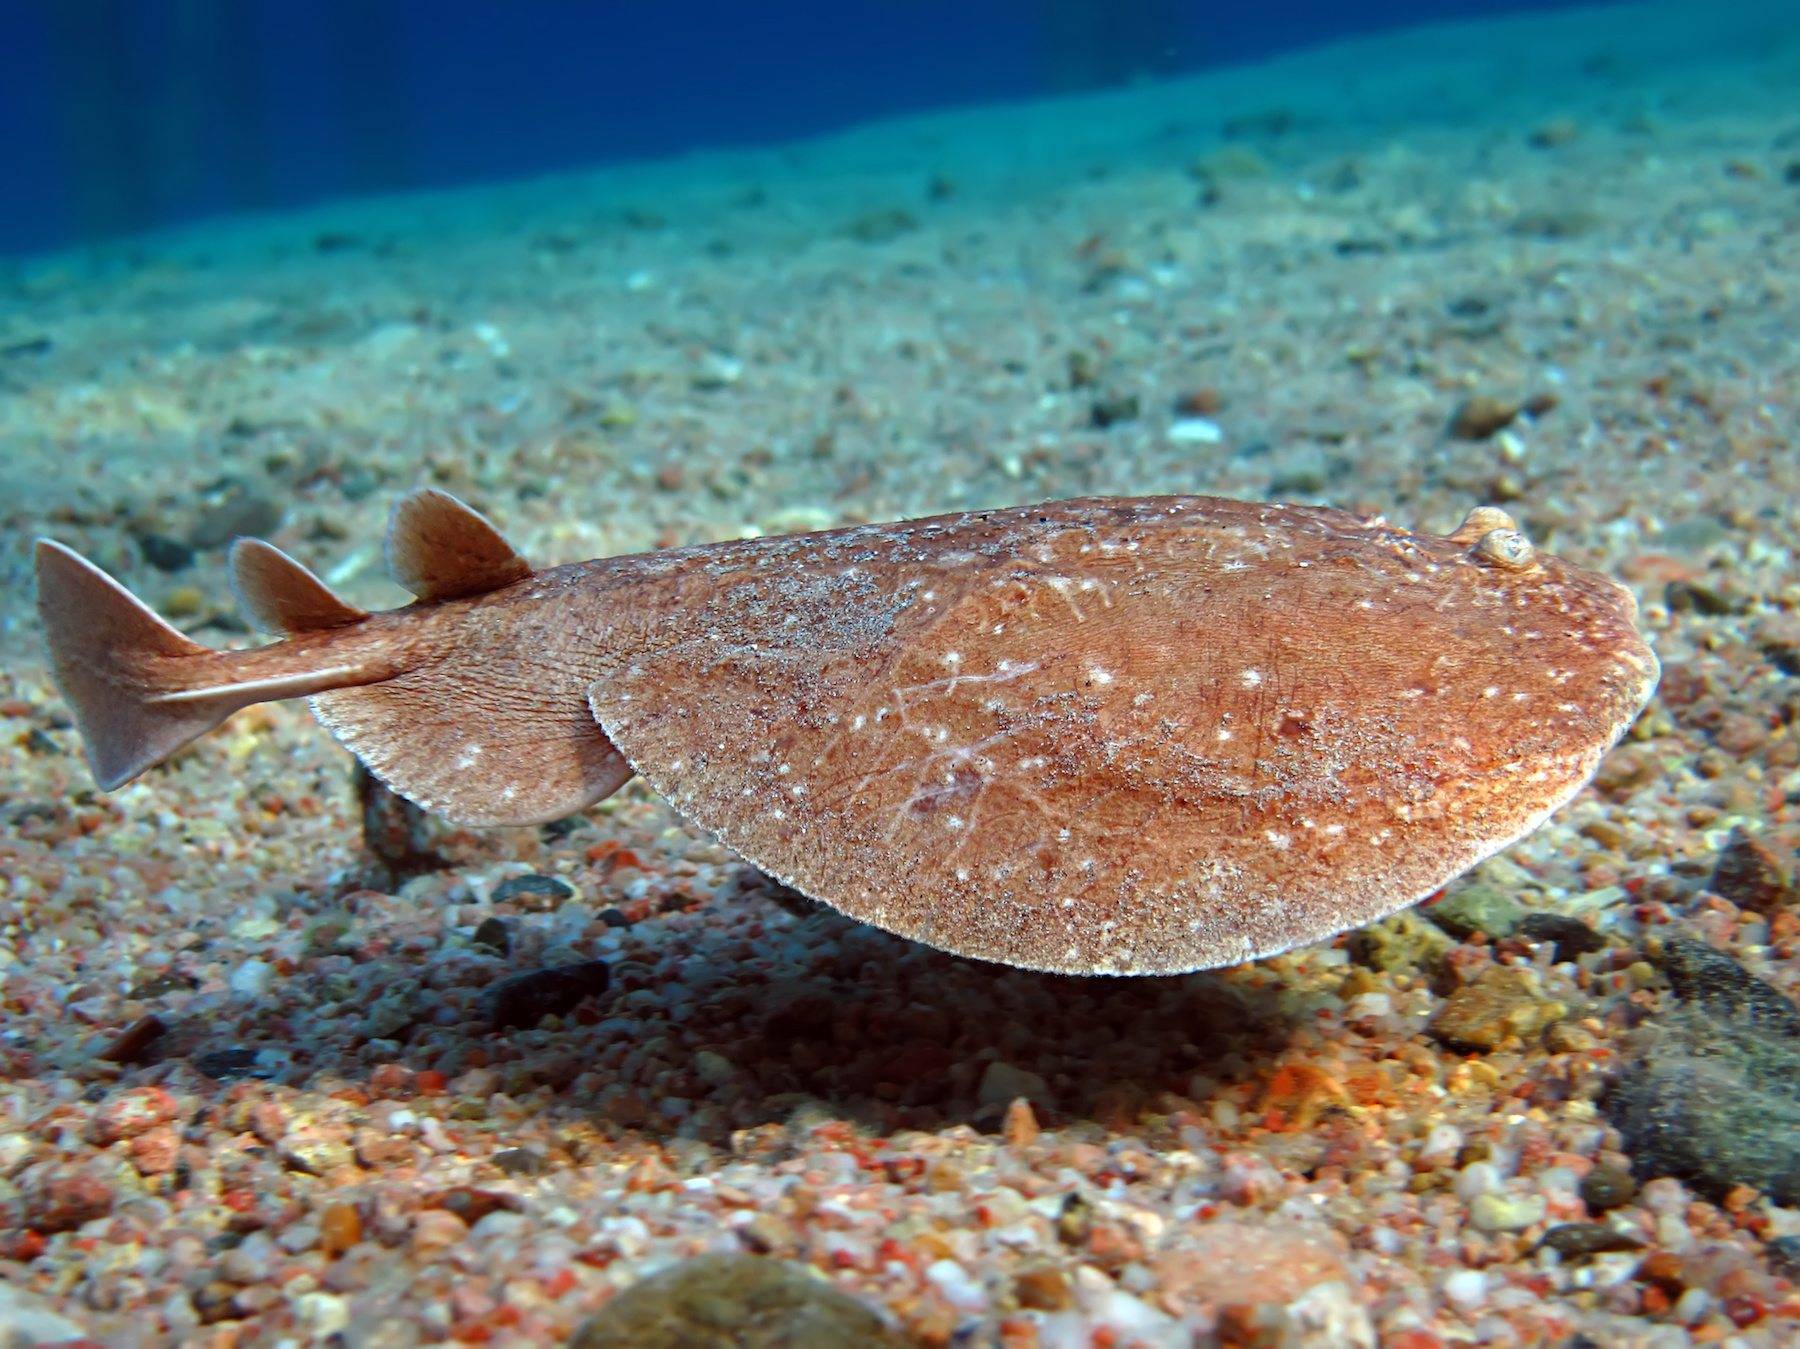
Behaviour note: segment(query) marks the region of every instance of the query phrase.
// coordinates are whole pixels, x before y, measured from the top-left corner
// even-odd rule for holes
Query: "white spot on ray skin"
[[[1259,687],[1263,681],[1263,675],[1258,669],[1250,668],[1243,671],[1240,678],[1243,688],[1252,689]]]

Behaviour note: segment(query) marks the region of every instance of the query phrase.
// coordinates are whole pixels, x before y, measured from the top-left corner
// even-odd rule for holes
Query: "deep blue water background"
[[[1025,97],[1225,64],[1382,28],[1521,10],[1574,7],[1565,0],[1269,0],[1265,3],[1200,3],[1188,0],[808,0],[579,3],[561,0],[0,0],[0,253],[41,250],[236,210],[280,208],[343,195],[491,180],[699,148],[790,139],[896,113]]]

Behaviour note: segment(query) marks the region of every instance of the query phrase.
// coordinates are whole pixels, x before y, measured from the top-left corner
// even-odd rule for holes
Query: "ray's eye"
[[[1525,571],[1535,565],[1535,550],[1527,538],[1515,529],[1497,528],[1484,533],[1475,544],[1472,551],[1478,559],[1510,571]]]

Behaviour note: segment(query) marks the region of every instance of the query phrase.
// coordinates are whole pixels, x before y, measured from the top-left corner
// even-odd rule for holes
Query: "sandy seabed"
[[[904,1343],[1018,1346],[1794,1343],[1800,1311],[1800,922],[1793,868],[1800,780],[1800,586],[1792,552],[1800,493],[1800,33],[1783,5],[1610,10],[1393,36],[1112,96],[938,115],[789,147],[216,227],[0,268],[0,653],[0,1344],[555,1343],[645,1275],[709,1250],[792,1260],[876,1310]],[[266,534],[368,606],[398,603],[378,543],[391,499],[420,482],[463,494],[539,561],[1079,494],[1183,491],[1334,503],[1442,533],[1478,502],[1503,503],[1538,544],[1632,583],[1666,671],[1662,693],[1578,801],[1431,907],[1334,942],[1229,971],[1142,981],[1043,976],[945,957],[781,895],[636,784],[570,825],[426,838],[447,864],[404,877],[368,858],[347,759],[297,706],[256,709],[125,791],[96,794],[37,645],[27,543],[47,531],[92,555],[206,642],[248,641],[223,578],[223,547],[235,533]],[[609,976],[597,997],[543,971],[596,962]]]

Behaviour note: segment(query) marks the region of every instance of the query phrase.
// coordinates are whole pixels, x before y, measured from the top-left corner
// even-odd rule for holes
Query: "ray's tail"
[[[371,683],[393,672],[315,644],[291,643],[245,652],[216,651],[184,636],[103,571],[72,550],[51,540],[39,539],[36,551],[39,613],[47,634],[56,681],[70,706],[98,786],[110,791],[165,760],[245,706]],[[364,616],[343,605],[337,617],[347,622]]]

